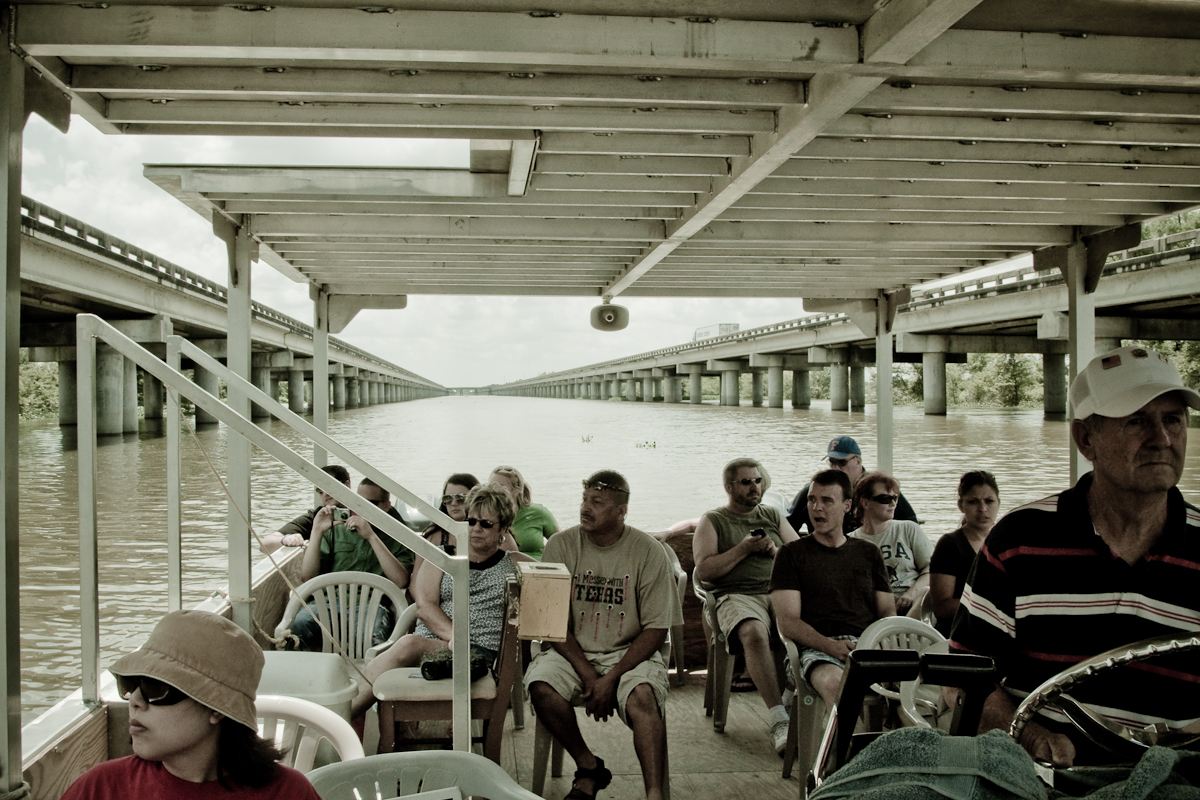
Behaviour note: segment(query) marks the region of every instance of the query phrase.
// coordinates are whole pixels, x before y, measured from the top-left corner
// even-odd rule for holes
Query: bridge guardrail
[[[744,341],[779,332],[794,330],[818,329],[847,319],[846,315],[838,313],[808,316],[634,355],[493,386],[511,387],[573,377],[581,373],[593,373],[601,369],[618,371],[622,365],[667,356],[676,355],[695,349],[708,348],[715,344]],[[957,302],[1002,294],[1063,284],[1063,277],[1056,272],[1038,272],[1030,265],[930,290],[914,290],[915,297],[909,302],[899,306],[898,313],[949,302]],[[1137,247],[1112,253],[1103,271],[1104,275],[1122,274],[1151,268],[1200,255],[1200,230],[1191,230],[1143,241]]]
[[[115,260],[160,283],[169,284],[181,290],[195,293],[223,304],[228,302],[226,287],[164,259],[31,198],[22,195],[22,226]],[[251,313],[257,319],[273,323],[295,334],[313,339],[314,328],[256,301],[251,301]],[[330,335],[329,342],[340,350],[428,384],[427,379]]]

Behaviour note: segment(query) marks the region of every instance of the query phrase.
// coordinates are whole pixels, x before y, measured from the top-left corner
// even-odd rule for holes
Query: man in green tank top
[[[772,617],[769,585],[775,554],[782,545],[799,538],[779,509],[760,504],[763,493],[770,487],[770,476],[757,460],[739,457],[725,465],[722,480],[728,497],[727,505],[704,514],[696,530],[693,541],[694,577],[709,594],[709,602],[715,603],[716,618],[730,653],[743,652],[747,670],[768,710],[772,721],[770,736],[775,752],[782,753],[786,743],[789,718],[783,703],[771,650]]]

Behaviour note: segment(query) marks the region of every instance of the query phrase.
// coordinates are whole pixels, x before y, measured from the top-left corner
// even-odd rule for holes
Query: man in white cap
[[[1189,407],[1200,409],[1200,394],[1184,386],[1175,367],[1152,350],[1128,345],[1094,358],[1071,384],[1072,438],[1093,467],[1073,488],[1011,511],[995,527],[978,554],[952,630],[952,648],[994,657],[1001,684],[987,699],[981,730],[1008,727],[1020,699],[1052,676],[1093,655],[1152,636],[1192,634],[1200,627],[1200,511],[1186,502],[1176,487],[1184,467]],[[1200,665],[1192,654],[1176,654],[1142,665],[1108,671],[1071,689],[1072,697],[1113,722],[1136,728],[1165,723],[1175,729],[1200,719]],[[1062,766],[1114,762],[1113,756],[1078,733],[1056,707],[1039,713],[1025,728],[1021,743],[1034,757]]]

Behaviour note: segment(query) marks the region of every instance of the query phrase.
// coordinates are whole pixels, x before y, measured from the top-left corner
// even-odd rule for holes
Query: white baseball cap
[[[1095,414],[1107,417],[1119,418],[1134,413],[1159,396],[1169,392],[1179,392],[1187,406],[1200,410],[1200,394],[1184,385],[1176,367],[1156,352],[1139,346],[1125,346],[1093,358],[1071,383],[1070,397],[1074,418],[1082,420]]]

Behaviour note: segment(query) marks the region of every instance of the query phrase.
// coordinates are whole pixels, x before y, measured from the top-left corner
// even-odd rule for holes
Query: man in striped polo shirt
[[[1001,684],[987,700],[981,730],[1008,727],[1019,700],[1047,679],[1092,655],[1155,635],[1200,631],[1200,511],[1185,502],[1176,486],[1184,467],[1189,407],[1200,409],[1200,394],[1184,386],[1175,367],[1153,351],[1130,345],[1094,358],[1071,384],[1072,438],[1094,469],[1069,490],[1013,510],[997,524],[977,556],[952,631],[952,648],[994,657]],[[1200,718],[1200,661],[1191,654],[1175,655],[1101,674],[1075,688],[1071,696],[1116,722],[1138,728],[1160,721],[1176,728]],[[1021,744],[1035,757],[1062,766],[1111,762],[1113,757],[1078,733],[1056,708],[1047,708],[1026,726]]]

